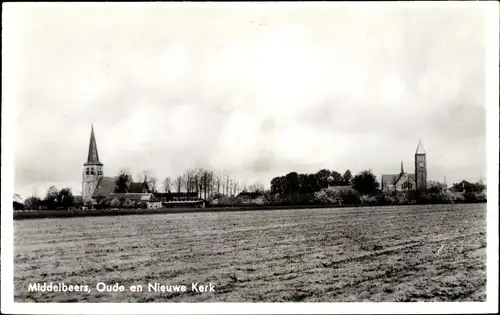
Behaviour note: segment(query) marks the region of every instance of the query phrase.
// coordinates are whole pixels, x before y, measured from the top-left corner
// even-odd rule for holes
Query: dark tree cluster
[[[451,190],[455,192],[459,192],[469,194],[479,193],[484,191],[486,187],[483,183],[479,182],[475,183],[471,183],[466,181],[461,181],[463,182],[453,184],[451,188]]]
[[[132,181],[132,176],[126,171],[122,170],[119,175],[116,179],[115,193],[126,193]]]
[[[332,171],[325,169],[323,169],[314,174],[299,174],[296,172],[289,173],[284,176],[275,177],[271,181],[271,194],[278,194],[284,196],[305,195],[309,195],[321,190],[330,186],[339,186],[350,185],[352,182],[352,175],[349,169],[342,175],[336,171]]]
[[[48,209],[67,209],[74,206],[74,198],[72,192],[70,188],[65,188],[58,190],[55,186],[51,186],[48,190],[46,195],[44,199],[40,203]],[[35,200],[29,200],[34,203],[39,202]]]
[[[379,184],[376,179],[376,177],[370,170],[367,170],[363,171],[354,177],[352,181],[353,185],[353,188],[357,191],[362,194],[372,195],[377,193],[378,192]]]

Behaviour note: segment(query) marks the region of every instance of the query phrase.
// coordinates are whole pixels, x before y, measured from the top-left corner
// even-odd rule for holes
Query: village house
[[[166,192],[164,193],[155,193],[155,195],[158,199],[158,200],[162,202],[179,201],[184,201],[199,200],[198,193],[196,192]]]
[[[111,207],[118,206],[136,208],[149,208],[147,209],[160,208],[162,204],[157,199],[152,193],[110,193],[108,197],[107,196],[107,201]]]

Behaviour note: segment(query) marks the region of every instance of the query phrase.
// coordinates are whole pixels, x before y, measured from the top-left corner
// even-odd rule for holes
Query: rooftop
[[[416,154],[424,154],[426,153],[420,140],[419,142],[416,150]]]
[[[402,176],[407,173],[402,173],[398,174],[382,174],[381,181],[381,182],[383,186],[388,185],[394,185],[399,179]],[[415,174],[407,174],[409,178],[415,181]]]

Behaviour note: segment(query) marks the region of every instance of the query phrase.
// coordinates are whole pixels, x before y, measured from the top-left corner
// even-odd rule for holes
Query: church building
[[[420,190],[425,190],[427,186],[427,173],[426,154],[423,147],[422,143],[419,141],[415,154],[415,173],[411,174],[405,172],[403,167],[403,163],[401,160],[401,170],[399,174],[382,174],[381,181],[381,189],[384,191],[397,191]]]
[[[103,164],[100,162],[97,147],[93,126],[91,126],[91,131],[89,147],[87,160],[84,164],[82,176],[82,202],[85,203],[91,202],[95,204],[97,200],[102,199],[112,198],[115,193],[116,183],[117,177],[104,177]],[[127,194],[148,194],[148,188],[146,183],[136,182],[137,183],[131,182],[128,188]]]

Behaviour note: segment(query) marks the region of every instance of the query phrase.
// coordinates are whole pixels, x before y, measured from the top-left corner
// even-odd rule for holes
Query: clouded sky
[[[15,191],[25,195],[44,195],[49,185],[70,186],[76,194],[81,193],[81,172],[87,156],[91,122],[94,126],[101,161],[106,175],[116,175],[120,169],[128,168],[134,177],[145,169],[160,180],[167,176],[174,177],[189,168],[209,166],[219,171],[223,169],[248,185],[258,180],[267,186],[273,177],[295,171],[304,173],[326,168],[338,171],[372,169],[379,179],[381,173],[398,173],[403,159],[406,171],[413,172],[413,157],[420,137],[427,154],[429,180],[442,180],[446,174],[449,183],[463,179],[486,179],[485,132],[485,52],[483,28],[484,10],[467,7],[344,5],[267,5],[261,4],[119,5],[33,4],[17,9],[15,22],[17,61],[13,66],[17,71],[15,143]]]

